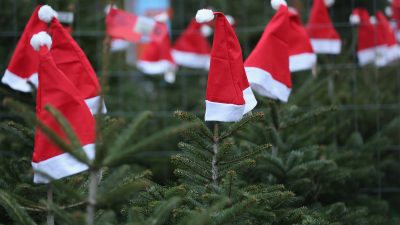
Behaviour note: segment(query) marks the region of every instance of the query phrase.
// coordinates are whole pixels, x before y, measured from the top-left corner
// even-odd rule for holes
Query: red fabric
[[[193,19],[187,28],[176,41],[173,48],[180,51],[193,53],[200,54],[210,54],[211,50],[210,44],[209,43],[207,39],[202,35],[201,30],[202,24],[198,23]]]
[[[290,56],[305,53],[314,53],[310,40],[310,39],[305,28],[302,23],[300,17],[296,11],[290,11],[289,9],[289,29],[287,33],[288,37],[289,49],[289,54]]]
[[[150,40],[153,41],[160,43],[164,41],[165,41],[166,35],[168,39],[169,37],[168,29],[165,23],[157,22],[156,23],[154,29],[150,35]]]
[[[51,115],[43,108],[47,105],[51,105],[61,112],[62,114],[68,121],[74,130],[82,145],[82,146],[96,142],[95,141],[95,120],[79,92],[74,85],[66,76],[62,71],[58,69],[51,55],[46,47],[41,47],[38,58],[36,52],[36,56],[40,61],[38,75],[39,73],[39,85],[36,99],[37,103],[36,108],[36,115],[39,120],[49,127],[66,141],[66,136],[61,127]],[[40,129],[36,129],[35,138],[33,158],[32,161],[36,163],[46,160],[64,153],[45,136]]]
[[[400,0],[393,0],[392,5],[392,16],[393,20],[395,20],[398,30],[400,27]]]
[[[324,2],[324,0],[314,0],[313,3],[310,14],[309,21],[306,28],[309,35],[312,39],[340,39],[339,35],[335,29],[331,20],[330,17],[327,7]]]
[[[58,68],[64,73],[65,73],[70,80],[85,99],[91,98],[99,95],[100,89],[98,79],[95,72],[85,54],[79,46],[65,28],[61,24],[57,19],[52,19],[51,26],[50,30],[52,35],[53,42],[51,50],[51,53]]]
[[[372,37],[370,33],[370,35],[369,38],[374,39],[376,45],[378,46],[387,45],[388,43],[387,44],[388,39],[387,35],[388,35],[385,27],[378,19],[378,14],[377,12],[376,19],[376,24],[371,26],[375,27],[374,28],[374,32]]]
[[[139,17],[131,13],[127,12],[123,10],[112,8],[107,15],[106,20],[106,30],[107,34],[113,38],[123,39],[131,42],[136,43],[141,40],[142,34],[139,32],[135,32],[134,29],[137,24]],[[155,26],[153,30],[149,36],[152,41],[160,42],[164,41],[165,36],[168,36],[168,30],[165,24],[160,22],[155,22]]]
[[[15,50],[9,64],[7,69],[11,72],[22,78],[29,78],[32,74],[36,73],[39,61],[38,62],[37,54],[34,50],[30,44],[31,37],[35,34],[41,31],[45,31],[47,28],[47,24],[39,19],[38,12],[41,6],[37,6],[29,20],[24,30],[20,39],[19,40]]]
[[[152,41],[146,44],[144,44],[143,49],[139,57],[139,60],[143,61],[152,62],[157,62],[163,60],[167,60],[171,62],[172,63],[174,63],[174,61],[171,54],[171,47],[169,35],[165,35],[163,41],[161,42]]]
[[[134,32],[134,28],[137,21],[137,16],[128,12],[122,10],[111,8],[106,18],[106,31],[108,35],[114,38],[117,38],[124,39],[131,42],[135,43],[139,41],[141,37],[141,33]]]
[[[269,73],[273,78],[275,80],[290,88],[292,87],[291,77],[289,67],[289,43],[288,45],[289,37],[289,17],[288,8],[285,6],[281,6],[265,29],[263,35],[254,49],[244,63],[245,67],[257,67]]]
[[[391,27],[385,15],[380,11],[379,10],[376,14],[377,21],[385,35],[386,44],[389,46],[393,46],[397,45],[397,43],[396,36]]]
[[[243,90],[249,87],[243,64],[242,53],[240,44],[232,27],[227,20],[223,13],[219,12],[214,12],[215,17],[215,30],[211,55],[211,59],[206,92],[206,100],[213,102],[238,105],[244,105],[245,101],[243,97]]]
[[[375,47],[377,44],[375,39],[370,37],[373,35],[375,31],[374,27],[370,22],[370,16],[367,10],[363,8],[357,8],[353,10],[352,14],[355,15],[359,16],[360,20],[360,23],[358,27],[358,51],[359,51]]]

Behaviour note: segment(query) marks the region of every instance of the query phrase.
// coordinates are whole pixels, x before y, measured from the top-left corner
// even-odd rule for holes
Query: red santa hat
[[[56,18],[51,21],[50,33],[51,32],[53,40],[53,45],[51,51],[51,53],[58,68],[67,75],[70,80],[80,92],[92,113],[96,114],[100,108],[100,113],[106,113],[106,108],[104,103],[100,97],[100,87],[97,76],[88,59],[83,51],[69,33],[63,27],[59,21]]]
[[[396,36],[390,25],[389,21],[388,20],[382,11],[378,11],[376,14],[377,23],[381,26],[382,33],[384,31],[387,48],[387,52],[385,54],[386,57],[388,62],[391,62],[399,58],[400,50],[399,46],[397,43]]]
[[[200,9],[196,15],[196,21],[199,23],[211,22],[215,18],[215,31],[211,53],[210,68],[207,85],[206,94],[206,106],[205,121],[211,121],[232,122],[240,120],[244,114],[250,111],[255,107],[257,103],[253,93],[247,80],[243,64],[242,53],[240,44],[232,27],[223,13],[219,12],[214,12],[208,9]]]
[[[374,63],[377,56],[377,48],[378,46],[375,38],[371,38],[375,31],[374,27],[370,21],[370,16],[367,10],[362,8],[357,8],[353,10],[353,11],[350,17],[350,23],[353,25],[358,25],[358,43],[357,52],[358,62],[361,67],[370,63]]]
[[[387,55],[388,51],[387,39],[387,35],[385,31],[385,27],[380,23],[379,24],[375,16],[370,16],[370,21],[374,29],[374,33],[372,33],[372,37],[370,34],[370,38],[372,38],[375,42],[376,46],[376,50],[375,65],[378,67],[383,67],[387,65],[389,63]]]
[[[176,71],[176,65],[171,54],[171,47],[169,35],[165,35],[162,42],[150,41],[149,43],[145,44],[141,53],[139,56],[137,63],[137,68],[146,74],[151,75],[160,74],[164,74],[170,71]]]
[[[172,51],[172,55],[175,61],[178,65],[185,66],[190,68],[209,69],[210,55],[211,49],[208,41],[202,31],[202,27],[207,25],[201,24],[196,22],[196,20],[192,20],[188,27],[181,35],[176,41],[173,47]],[[204,30],[208,28],[203,28]]]
[[[340,54],[341,50],[341,40],[339,35],[335,29],[329,15],[328,8],[334,4],[334,0],[314,0],[313,3],[310,14],[309,21],[307,26],[307,30],[311,40],[314,51],[318,54]]]
[[[69,142],[64,131],[62,130],[61,126],[44,107],[50,105],[57,109],[62,114],[72,127],[79,140],[83,150],[89,159],[93,159],[95,154],[95,121],[80,92],[61,70],[57,68],[55,61],[49,51],[52,43],[51,37],[46,32],[40,32],[32,37],[30,42],[33,48],[38,51],[37,56],[39,63],[38,75],[39,83],[37,95],[36,112],[37,118],[67,142]],[[64,152],[57,147],[40,129],[36,129],[32,165],[35,173],[34,178],[34,183],[47,183],[54,179],[58,179],[78,173],[87,170],[87,166],[77,160],[69,154]]]
[[[316,54],[314,52],[307,32],[302,23],[299,15],[297,11],[293,8],[289,8],[289,29],[287,33],[288,37],[289,49],[289,63],[290,71],[293,72],[312,69],[315,65],[317,60]]]
[[[289,24],[289,15],[288,8],[284,0],[272,0],[271,2],[273,7],[277,12],[266,27],[264,33],[256,46],[244,63],[247,76],[252,88],[261,95],[274,99],[278,99],[283,102],[287,102],[290,94],[292,85],[289,67]]]
[[[24,92],[31,92],[31,87],[28,82],[28,81],[37,86],[37,69],[39,61],[37,55],[29,44],[32,35],[41,31],[45,31],[47,28],[47,22],[49,22],[53,16],[55,16],[58,14],[50,7],[46,5],[36,7],[25,28],[13,54],[10,62],[1,81],[5,84],[9,85],[12,89]]]
[[[392,18],[395,25],[395,32],[398,40],[400,40],[400,0],[391,0],[391,6],[390,10],[388,10],[391,15]]]

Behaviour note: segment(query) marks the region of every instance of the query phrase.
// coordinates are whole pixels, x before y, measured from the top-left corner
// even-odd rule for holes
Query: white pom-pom
[[[273,9],[277,10],[279,9],[281,5],[285,5],[286,7],[287,3],[285,0],[271,0],[271,5]]]
[[[328,7],[330,7],[334,5],[335,1],[336,0],[324,0],[325,5]]]
[[[389,3],[392,3],[394,1],[392,0],[388,0]]]
[[[377,20],[375,16],[371,16],[370,19],[370,23],[373,25],[377,24]]]
[[[112,9],[118,9],[118,7],[114,4],[108,4],[104,9],[105,14],[107,15],[110,11]]]
[[[54,18],[53,17],[57,18],[57,12],[48,5],[44,5],[42,6],[41,6],[38,12],[38,15],[39,19],[47,23],[52,22],[50,21]]]
[[[235,21],[234,17],[230,15],[227,15],[225,16],[228,22],[231,26],[235,25]]]
[[[213,29],[208,25],[202,25],[200,29],[201,33],[204,37],[208,37],[209,36],[213,33]]]
[[[387,6],[385,9],[385,14],[390,17],[394,16],[393,15],[392,7]]]
[[[355,14],[351,14],[353,15],[350,15],[349,22],[350,20],[350,24],[355,25],[359,25],[361,22],[360,16]]]
[[[171,70],[167,71],[164,75],[164,79],[167,83],[171,84],[175,83],[176,78],[176,74],[174,70]]]
[[[37,51],[39,51],[40,47],[45,45],[50,49],[52,44],[52,40],[50,36],[47,32],[41,31],[43,32],[36,33],[38,34],[33,35],[30,41],[31,46]]]
[[[197,11],[196,17],[196,21],[199,23],[203,23],[208,22],[214,19],[214,14],[212,10],[208,9],[201,9]]]

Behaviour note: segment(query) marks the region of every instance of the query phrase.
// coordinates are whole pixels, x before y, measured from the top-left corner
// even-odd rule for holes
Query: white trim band
[[[387,55],[388,50],[388,46],[384,45],[380,45],[382,46],[377,46],[376,49],[375,65],[378,67],[383,67],[389,64],[388,60]]]
[[[19,76],[13,73],[7,69],[4,74],[4,75],[1,80],[2,83],[7,85],[11,87],[12,89],[17,90],[23,92],[30,92],[33,90],[32,89],[28,82],[29,81],[33,83],[36,88],[38,84],[38,74],[36,73],[33,74],[27,78],[22,78]]]
[[[373,48],[369,48],[361,50],[357,52],[358,62],[358,63],[360,66],[364,66],[368,64],[376,62],[375,61],[375,59],[377,54],[376,47],[371,47]]]
[[[93,115],[100,113],[104,114],[108,112],[107,111],[104,100],[102,101],[100,100],[102,100],[100,96],[95,96],[97,97],[88,98],[90,99],[85,99],[85,102]],[[100,112],[98,112],[100,106],[101,104],[101,107]]]
[[[250,86],[243,91],[243,97],[245,101],[245,106],[243,114],[245,114],[252,110],[257,104],[257,101],[251,88]]]
[[[34,171],[34,183],[48,183],[52,180],[56,180],[82,172],[88,169],[88,166],[78,161],[73,156],[68,153],[64,153],[59,155],[43,161],[36,163],[32,162],[32,166]],[[82,147],[84,151],[89,160],[93,160],[95,156],[95,144],[89,144]],[[47,176],[43,175],[46,174]]]
[[[396,44],[397,45],[393,45],[388,47],[387,58],[389,62],[392,62],[398,59],[400,55],[400,46]]]
[[[290,94],[292,90],[286,86],[273,78],[271,74],[263,70],[256,67],[245,67],[246,74],[248,79],[251,86],[255,91],[261,95],[274,99],[278,99],[283,102],[287,102]]]
[[[236,105],[232,104],[222,103],[213,102],[206,100],[206,104],[205,121],[211,121],[230,122],[234,122],[238,121],[242,119],[244,113],[245,105]]]
[[[341,50],[341,40],[335,39],[311,39],[311,43],[315,53],[320,54],[340,54]]]
[[[113,52],[123,51],[127,49],[128,49],[128,48],[130,44],[130,42],[122,39],[113,39],[111,42],[110,51]]]
[[[149,61],[138,60],[137,63],[137,68],[143,72],[143,73],[151,75],[159,74],[163,74],[168,71],[170,70],[174,70],[176,69],[176,65],[171,62],[167,60],[153,61],[155,62]]]
[[[210,61],[210,54],[200,54],[189,52],[182,51],[174,49],[172,49],[171,53],[175,61],[178,65],[196,69],[204,69],[208,70],[209,69]]]
[[[299,71],[312,69],[316,64],[317,62],[317,58],[316,54],[312,53],[300,53],[302,54],[291,55],[289,58],[290,70],[291,72],[295,72]]]

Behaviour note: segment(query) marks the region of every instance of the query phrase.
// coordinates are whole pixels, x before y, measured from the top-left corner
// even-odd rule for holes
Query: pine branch
[[[36,225],[36,224],[32,219],[26,212],[15,200],[12,196],[5,192],[1,190],[0,191],[0,203],[7,212],[10,217],[17,223],[23,225]]]
[[[180,119],[184,121],[194,122],[198,122],[200,125],[199,130],[207,137],[209,141],[213,141],[214,136],[210,129],[207,127],[205,123],[196,116],[194,114],[186,112],[181,111],[177,110],[179,111],[175,111],[174,115]]]
[[[316,109],[312,111],[295,118],[290,119],[286,121],[280,123],[279,127],[281,128],[279,129],[286,129],[286,128],[294,126],[304,121],[306,121],[318,116],[322,115],[329,112],[336,111],[336,107],[335,106],[332,106],[328,107],[321,107]]]
[[[124,151],[120,152],[115,152],[114,148],[105,159],[103,164],[106,166],[114,166],[119,165],[126,161],[136,153],[140,150],[142,150],[146,147],[159,142],[171,136],[191,128],[198,127],[199,124],[195,122],[196,123],[185,123],[181,125],[168,128],[151,135],[148,137],[144,138],[136,144],[132,146],[127,147]]]
[[[241,155],[237,157],[235,157],[226,161],[222,161],[221,160],[220,165],[224,165],[236,163],[241,161],[246,160],[252,157],[262,153],[262,152],[271,148],[273,146],[269,144],[267,144],[265,145],[260,146],[255,149],[251,151]]]
[[[210,161],[209,158],[211,157],[208,151],[205,151],[194,146],[186,143],[180,142],[179,144],[178,142],[178,147],[184,151],[184,153],[185,153],[192,156],[193,157],[195,157],[204,162],[206,162]]]
[[[201,165],[196,162],[189,159],[179,154],[176,155],[171,157],[172,164],[173,163],[181,167],[186,167],[186,168],[191,170],[192,172],[197,174],[207,179],[212,176],[211,171],[207,168]]]
[[[111,147],[111,149],[115,149],[115,151],[119,151],[123,150],[123,147],[127,145],[130,140],[135,137],[140,131],[140,129],[143,125],[152,115],[152,113],[148,111],[141,113],[128,127],[120,134],[114,143]]]
[[[252,122],[264,120],[264,113],[260,112],[256,112],[258,113],[254,113],[245,117],[241,120],[231,125],[223,132],[219,138],[220,141],[224,140],[224,139],[233,135],[238,131],[247,125]]]
[[[210,182],[211,181],[208,177],[204,176],[201,174],[194,174],[185,170],[177,169],[175,169],[174,172],[175,175],[182,178],[192,181],[195,184],[206,184]]]
[[[173,197],[167,201],[162,202],[156,209],[153,214],[150,218],[146,220],[146,224],[151,225],[160,225],[165,224],[167,220],[170,216],[171,211],[180,204],[181,200],[181,199],[177,197]]]

